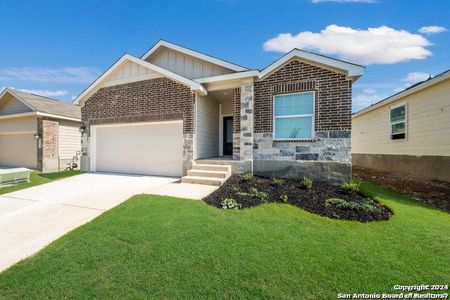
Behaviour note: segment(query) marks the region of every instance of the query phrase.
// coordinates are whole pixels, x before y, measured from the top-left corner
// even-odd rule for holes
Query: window
[[[390,115],[391,135],[391,139],[394,140],[405,139],[406,137],[406,106],[404,103],[403,105],[397,106],[390,109]]]
[[[314,116],[314,92],[307,92],[303,93],[279,95],[274,96],[274,140],[297,140],[301,139],[307,140],[313,138]]]

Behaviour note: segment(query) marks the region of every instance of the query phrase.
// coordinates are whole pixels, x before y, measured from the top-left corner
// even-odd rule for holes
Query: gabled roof
[[[200,59],[223,67],[234,71],[239,72],[249,70],[246,68],[238,65],[227,61],[210,56],[191,49],[180,46],[163,40],[161,40],[147,51],[140,59],[145,60],[149,57],[156,51],[162,47],[165,47]]]
[[[83,103],[88,96],[94,93],[99,89],[101,85],[108,77],[110,75],[121,66],[124,62],[129,61],[137,64],[144,67],[152,70],[158,73],[190,87],[194,91],[198,91],[203,94],[207,93],[206,89],[199,83],[187,78],[145,61],[135,57],[128,54],[125,54],[118,60],[106,71],[74,100],[75,103],[83,104]]]
[[[264,78],[292,59],[296,58],[321,65],[327,67],[340,70],[346,73],[346,76],[354,80],[358,79],[362,75],[365,68],[364,66],[359,65],[337,59],[322,55],[298,49],[294,49],[289,52],[273,63],[261,71],[259,75],[260,78]]]
[[[424,89],[434,85],[447,79],[450,79],[450,69],[439,74],[424,81],[415,84],[409,87],[404,90],[397,93],[380,101],[353,114],[352,117],[356,117],[363,114],[367,113],[382,106],[386,105],[409,95],[420,91]]]
[[[0,100],[8,93],[29,108],[32,112],[45,114],[50,115],[57,117],[64,117],[67,119],[81,120],[81,110],[79,106],[67,103],[54,99],[21,91],[14,89],[10,88],[6,88],[0,95]]]

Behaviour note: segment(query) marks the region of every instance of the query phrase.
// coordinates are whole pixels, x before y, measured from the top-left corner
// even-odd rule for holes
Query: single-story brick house
[[[208,164],[229,164],[235,174],[252,171],[256,174],[284,177],[310,177],[316,180],[342,182],[350,180],[351,170],[350,144],[351,136],[351,107],[352,83],[363,74],[364,67],[324,56],[296,49],[288,53],[261,71],[251,69],[161,40],[140,58],[126,54],[117,61],[75,100],[81,106],[82,118],[86,131],[83,141],[82,170],[87,171],[101,171],[176,176],[197,177],[209,175],[215,169],[189,170],[201,162]]]
[[[45,172],[52,172],[66,169],[67,164],[75,157],[80,155],[81,148],[81,134],[79,130],[81,123],[81,112],[79,106],[66,103],[53,99],[9,88],[5,88],[0,95],[0,167],[25,167]]]
[[[352,142],[353,146],[352,151],[353,164],[362,167],[382,171],[393,172],[425,178],[450,182],[450,69],[442,73],[410,87],[358,112],[353,115]]]

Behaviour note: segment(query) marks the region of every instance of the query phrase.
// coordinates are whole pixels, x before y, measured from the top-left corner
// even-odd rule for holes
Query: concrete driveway
[[[108,174],[100,174],[84,174],[0,196],[0,271],[5,269],[24,258],[35,253],[53,241],[70,231],[88,222],[104,212],[121,203],[133,195],[143,193],[175,196],[189,198],[201,198],[214,191],[215,187],[176,183],[178,178]]]

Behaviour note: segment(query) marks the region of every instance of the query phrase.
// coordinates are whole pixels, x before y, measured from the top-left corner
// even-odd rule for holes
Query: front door
[[[223,155],[232,155],[233,153],[233,143],[232,145],[233,139],[233,117],[231,116],[225,116],[227,117],[223,117]]]

